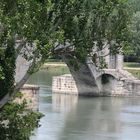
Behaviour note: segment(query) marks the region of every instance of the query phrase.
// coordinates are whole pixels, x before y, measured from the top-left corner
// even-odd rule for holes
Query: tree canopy
[[[18,55],[22,55],[31,63],[29,69],[20,82],[16,84],[14,90],[15,94],[20,88],[27,80],[32,73],[38,70],[41,65],[49,56],[51,54],[56,42],[59,44],[64,44],[64,46],[67,41],[70,44],[75,46],[75,52],[74,54],[76,58],[84,62],[87,55],[88,55],[93,47],[95,42],[97,42],[98,49],[101,50],[103,49],[103,44],[105,41],[110,45],[110,49],[112,53],[116,53],[122,48],[126,45],[127,31],[127,26],[129,19],[126,0],[78,0],[80,1],[74,0],[17,0],[13,1],[9,0],[1,0],[0,5],[0,30],[1,28],[0,37],[0,46],[3,50],[4,58],[1,56],[0,60],[4,67],[8,66],[12,76],[14,74],[14,70],[10,70],[10,67],[14,68],[16,59]],[[9,50],[10,56],[6,57],[6,50]],[[10,75],[8,77],[1,81],[5,81]],[[6,76],[5,71],[3,76]],[[11,77],[12,81],[13,83],[13,77]]]
[[[129,17],[127,5],[127,0],[13,0],[1,0],[0,3],[0,99],[7,94],[15,95],[18,91],[25,83],[31,74],[37,71],[40,67],[45,61],[53,52],[56,43],[65,45],[67,43],[75,47],[74,57],[78,59],[82,62],[84,62],[87,56],[91,51],[95,44],[96,41],[98,50],[102,50],[105,41],[109,44],[111,53],[118,53],[119,50],[124,48],[127,44],[128,30]],[[26,124],[26,119],[28,120],[31,116],[35,119],[34,114],[32,113],[24,117],[24,119],[20,117],[23,112],[19,113],[22,109],[23,105],[20,110],[19,106],[14,104],[14,109],[10,104],[10,112],[15,111],[8,117],[7,112],[9,113],[9,109],[6,109],[6,118],[3,118],[3,114],[0,118],[2,120],[4,120],[12,116],[9,126],[13,128],[20,125],[22,121],[22,125]],[[19,82],[15,83],[14,79],[16,59],[21,54],[26,60],[30,62],[30,65],[27,72]],[[19,138],[23,133],[17,133],[14,131],[12,132],[17,134],[13,139]],[[6,131],[8,129],[0,123],[2,131]],[[26,127],[22,127],[24,128],[19,128],[18,132],[25,131]],[[27,132],[26,134],[26,138],[31,134]],[[29,127],[30,132],[34,126]],[[33,122],[29,120],[28,125]],[[1,135],[2,138],[6,136]],[[13,113],[15,116],[13,119]]]
[[[136,61],[134,62],[138,61],[136,62],[140,61],[140,39],[139,41],[140,35],[140,5],[138,0],[128,0],[128,4],[130,5],[130,9],[129,10],[131,14],[130,23],[128,25],[129,34],[128,39],[128,46],[125,50],[126,54],[125,52],[125,55],[129,62],[130,61]]]

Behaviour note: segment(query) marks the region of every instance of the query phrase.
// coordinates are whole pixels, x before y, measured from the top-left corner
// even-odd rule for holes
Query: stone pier
[[[21,94],[22,92],[23,94],[22,98],[17,98],[14,100],[15,102],[20,103],[25,99],[27,101],[27,105],[28,109],[33,109],[31,110],[38,111],[39,109],[39,87],[35,85],[27,85],[27,84],[23,86],[20,90]],[[5,104],[6,103],[11,99],[9,98],[11,98],[9,94],[8,94],[1,100],[0,101],[0,108],[2,108]]]
[[[53,78],[52,89],[53,93],[59,93],[74,94],[78,94],[78,90],[75,82],[73,78],[70,74],[64,74],[66,75],[58,76],[54,76]]]
[[[36,111],[39,109],[39,86],[35,85],[29,85],[25,84],[20,90],[21,93],[23,93],[23,98],[21,100],[17,99],[18,102],[20,102],[25,99],[26,99],[28,106],[29,109],[32,109]],[[21,82],[19,81],[22,80],[22,79],[27,72],[31,62],[26,60],[25,58],[20,55],[19,55],[16,61],[16,68],[15,79],[15,83]]]
[[[39,109],[39,86],[33,85],[29,85],[25,84],[20,90],[20,91],[23,95],[22,99],[16,99],[16,102],[20,102],[19,103],[25,99],[27,102],[28,109],[33,109],[31,110],[38,111]]]
[[[70,75],[65,75],[57,76],[53,77],[52,90],[53,93],[66,94],[72,94],[86,96],[115,96],[131,97],[140,96],[140,80],[134,79],[129,80],[127,79],[117,79],[111,76],[110,77],[107,75],[108,76],[106,80],[106,82],[101,84],[101,79],[98,79],[99,83],[98,84],[100,85],[100,89],[98,94],[94,94],[94,86],[93,88],[92,86],[93,94],[88,92],[89,91],[83,93],[79,92],[78,88],[77,87],[76,83],[72,76],[72,75],[68,74]],[[84,88],[82,84],[81,86],[81,89]]]

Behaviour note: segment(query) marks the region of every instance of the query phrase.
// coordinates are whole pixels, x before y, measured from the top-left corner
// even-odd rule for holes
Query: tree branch
[[[16,46],[19,42],[20,43],[17,47],[16,50],[16,54],[15,58],[17,58],[20,53],[22,49],[26,44],[26,41],[24,40],[17,40],[16,42]]]

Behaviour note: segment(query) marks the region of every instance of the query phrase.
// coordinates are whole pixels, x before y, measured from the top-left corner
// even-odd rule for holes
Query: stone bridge
[[[58,46],[60,47],[56,48],[55,53],[59,54],[67,65],[76,84],[76,85],[78,92],[79,95],[82,95],[87,96],[85,95],[93,96],[116,96],[123,95],[127,96],[134,95],[139,96],[140,94],[140,81],[122,68],[123,58],[121,55],[111,56],[110,57],[106,59],[108,63],[109,67],[106,69],[99,69],[92,60],[92,58],[88,56],[85,62],[86,63],[81,63],[75,58],[71,54],[74,50],[74,48],[71,48],[71,50],[65,46]],[[76,63],[77,61],[76,65],[79,65],[79,68],[75,70],[75,64],[70,63],[71,58],[73,61],[74,59]],[[114,65],[117,67],[113,67],[112,68],[112,64],[110,65],[110,63],[116,64]],[[112,58],[116,58],[114,59],[112,61]]]
[[[59,46],[55,48],[54,53],[61,56],[63,60],[67,65],[68,66],[71,73],[71,78],[69,78],[70,80],[65,81],[65,78],[63,82],[64,87],[68,87],[69,88],[71,83],[74,83],[77,90],[76,91],[79,95],[102,96],[109,96],[128,95],[126,96],[135,95],[140,95],[140,81],[131,74],[123,69],[123,56],[119,54],[113,55],[109,55],[105,57],[105,61],[108,67],[107,69],[101,69],[100,70],[95,61],[94,63],[92,57],[87,57],[85,61],[85,63],[81,63],[78,59],[74,57],[74,47],[67,44],[66,46],[60,45]],[[26,72],[29,66],[29,62],[27,62],[19,57],[17,61],[17,66],[15,79],[18,82]],[[62,84],[61,84],[58,79],[57,83],[61,86],[57,89],[61,88]],[[109,49],[103,50],[108,53]],[[70,92],[75,92],[73,88]],[[102,54],[105,52],[101,52]],[[99,54],[96,55],[100,55],[100,52]],[[66,84],[69,83],[69,85]]]

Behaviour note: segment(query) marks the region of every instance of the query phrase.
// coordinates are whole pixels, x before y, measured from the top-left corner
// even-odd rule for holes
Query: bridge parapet
[[[114,69],[99,69],[98,66],[97,68],[93,62],[91,57],[88,57],[86,61],[86,63],[92,75],[92,77],[93,75],[96,80],[102,75],[105,74],[112,75],[114,78],[119,79],[120,77],[120,75],[118,71],[120,70]]]
[[[95,79],[98,79],[101,75],[106,74],[110,75],[117,79],[117,80],[124,79],[135,80],[138,78],[135,78],[132,74],[125,70],[121,69],[100,69],[97,67],[96,66],[93,62],[91,57],[89,57],[86,59],[86,63],[92,75],[92,77],[93,75]]]

